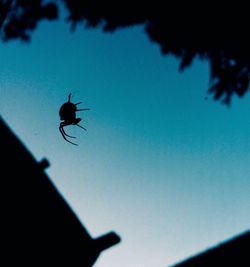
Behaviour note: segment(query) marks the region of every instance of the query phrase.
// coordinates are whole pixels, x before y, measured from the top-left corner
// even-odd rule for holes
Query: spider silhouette
[[[79,109],[77,109],[77,105],[78,105],[83,102],[79,102],[75,104],[70,101],[71,99],[71,92],[68,97],[68,102],[64,103],[60,108],[59,112],[60,120],[62,120],[61,124],[60,122],[59,130],[62,135],[63,138],[68,142],[74,145],[78,145],[75,143],[74,143],[65,137],[74,138],[76,137],[69,135],[65,132],[64,127],[68,126],[69,125],[75,125],[83,129],[84,130],[86,130],[87,129],[78,124],[83,119],[79,118],[76,118],[76,112],[80,111],[89,110],[91,110],[89,108]]]

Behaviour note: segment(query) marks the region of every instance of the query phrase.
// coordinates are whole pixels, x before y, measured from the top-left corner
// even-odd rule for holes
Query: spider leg
[[[82,126],[78,124],[74,124],[77,126],[85,130],[86,131],[88,130]]]
[[[65,126],[61,126],[61,129],[64,135],[71,138],[76,138],[76,137],[69,135],[65,132],[64,127]]]
[[[65,137],[65,132],[63,128],[65,126],[60,125],[59,128],[59,130],[63,138],[68,142],[72,144],[77,146],[77,144],[72,142]]]
[[[86,108],[82,109],[78,109],[75,111],[81,111],[90,110],[90,108]]]
[[[68,97],[68,102],[70,102],[71,96],[71,92]]]

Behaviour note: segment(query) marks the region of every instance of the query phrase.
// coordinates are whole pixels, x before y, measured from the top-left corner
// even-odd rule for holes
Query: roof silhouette
[[[174,265],[174,267],[195,267],[228,266],[250,266],[250,260],[249,256],[250,246],[250,230],[243,233],[212,248],[208,250],[181,262],[178,264]]]
[[[102,251],[120,242],[120,238],[116,233],[111,232],[97,238],[92,238],[55,186],[43,170],[48,166],[48,161],[44,159],[40,163],[35,160],[31,154],[0,117],[0,128],[1,136],[0,140],[1,154],[1,172],[2,194],[1,227],[2,255],[1,260],[4,264],[1,266],[35,266],[39,265],[48,266],[75,266],[88,267],[93,266]]]
[[[37,162],[32,155],[10,129],[0,116],[0,125],[1,169],[2,173],[1,177],[2,187],[1,233],[2,249],[1,258],[2,266],[36,266],[39,264],[46,266],[61,266],[88,267],[93,266],[103,250],[107,249],[120,242],[120,238],[116,233],[111,232],[97,238],[93,238],[85,228],[47,175],[44,170],[49,164],[45,158],[41,162]],[[174,265],[174,267],[250,266],[249,249],[250,251],[250,230],[248,230],[207,250]]]

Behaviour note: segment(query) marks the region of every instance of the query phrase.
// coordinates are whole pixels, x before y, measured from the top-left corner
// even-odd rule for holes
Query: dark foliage
[[[67,22],[71,24],[73,30],[77,24],[82,23],[89,27],[101,27],[105,31],[112,31],[124,27],[141,24],[145,26],[145,31],[153,42],[157,42],[160,46],[163,54],[172,54],[180,59],[180,71],[189,66],[195,58],[200,58],[208,61],[210,65],[210,78],[209,92],[213,94],[214,98],[229,103],[233,94],[243,96],[249,87],[250,71],[250,40],[248,36],[248,9],[247,4],[235,3],[231,1],[221,5],[217,4],[202,2],[192,5],[190,1],[183,3],[179,1],[143,1],[81,0],[64,0],[53,2],[38,0],[1,0],[0,5],[1,14],[0,19],[1,36],[3,40],[18,38],[25,40],[29,39],[31,30],[35,29],[38,21],[42,19],[57,19],[58,3],[64,3],[68,12]]]
[[[36,28],[38,22],[43,19],[47,19],[51,20],[57,18],[57,7],[55,3],[43,1],[44,0],[0,0],[0,18],[1,38],[4,40],[19,38],[25,41],[29,40],[30,36],[30,32]]]

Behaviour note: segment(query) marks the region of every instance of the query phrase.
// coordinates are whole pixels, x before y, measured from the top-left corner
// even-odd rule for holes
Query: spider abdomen
[[[67,102],[68,103],[64,103],[61,107],[59,111],[60,120],[72,121],[73,120],[76,118],[76,108],[75,104]]]

